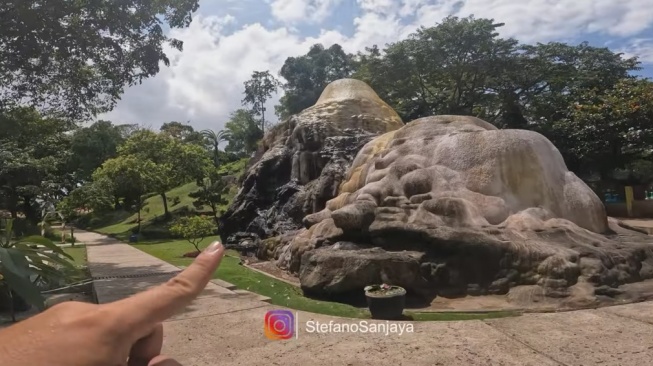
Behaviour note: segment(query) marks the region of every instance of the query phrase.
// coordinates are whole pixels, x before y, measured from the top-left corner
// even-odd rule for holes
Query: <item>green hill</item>
[[[126,239],[137,226],[137,213],[117,210],[99,216],[95,216],[88,219],[88,228],[98,232]],[[144,202],[144,207],[141,213],[141,234],[148,239],[157,239],[169,237],[167,229],[170,220],[165,218],[162,198],[156,194],[151,194]],[[166,192],[169,210],[173,218],[183,212],[198,211],[193,204],[194,199],[188,196],[199,188],[195,182],[191,182]],[[220,168],[220,172],[225,175],[241,176],[249,159],[242,159],[231,163],[225,164]],[[238,190],[238,185],[231,185],[227,198],[230,203]],[[227,209],[228,204],[220,207],[221,211]]]

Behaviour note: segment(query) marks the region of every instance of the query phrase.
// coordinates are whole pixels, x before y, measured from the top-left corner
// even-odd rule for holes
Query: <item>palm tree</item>
[[[213,147],[214,157],[214,164],[216,168],[219,166],[219,144],[223,141],[227,141],[230,137],[230,132],[223,130],[217,132],[210,130],[204,130],[200,132],[207,140],[209,144]]]

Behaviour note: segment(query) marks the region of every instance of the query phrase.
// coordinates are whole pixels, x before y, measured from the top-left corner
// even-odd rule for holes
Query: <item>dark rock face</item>
[[[242,187],[232,204],[220,220],[221,234],[224,241],[235,232],[248,232],[257,234],[261,238],[274,237],[303,227],[302,221],[305,216],[323,210],[327,201],[336,195],[347,170],[358,151],[368,142],[379,134],[400,128],[403,124],[394,111],[378,98],[366,84],[355,80],[341,80],[326,88],[318,104],[274,127],[264,138],[261,149],[256,155],[242,183]]]
[[[247,255],[251,253],[256,253],[261,243],[260,239],[257,234],[242,232],[238,232],[228,237],[225,243],[226,249],[231,249],[235,250],[239,252],[243,255]]]

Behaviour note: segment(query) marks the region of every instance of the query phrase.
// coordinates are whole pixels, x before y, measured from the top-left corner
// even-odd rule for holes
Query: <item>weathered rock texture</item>
[[[225,241],[235,232],[252,232],[263,238],[284,234],[302,227],[302,220],[306,215],[322,210],[328,200],[336,196],[347,169],[362,146],[376,136],[401,128],[404,124],[394,110],[381,100],[371,88],[361,81],[342,79],[327,86],[316,105],[292,117],[272,129],[263,140],[261,148],[247,172],[234,202],[222,218],[221,233]]]
[[[406,287],[409,291],[426,296],[445,296],[507,294],[512,302],[526,307],[535,302],[553,299],[570,307],[591,305],[597,302],[638,297],[624,285],[653,277],[653,246],[649,237],[620,227],[616,221],[607,219],[602,202],[581,180],[568,170],[558,150],[541,134],[523,130],[498,130],[488,123],[473,117],[437,116],[417,120],[399,129],[394,129],[372,140],[360,150],[339,189],[339,195],[326,203],[325,209],[303,219],[307,227],[276,251],[279,266],[298,274],[305,293],[328,296],[361,290],[366,285],[383,281]],[[303,164],[292,164],[300,170],[292,175],[302,181]],[[306,151],[306,143],[294,151]]]

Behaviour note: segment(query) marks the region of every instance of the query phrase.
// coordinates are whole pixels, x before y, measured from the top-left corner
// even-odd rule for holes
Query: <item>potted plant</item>
[[[373,285],[365,287],[365,294],[367,299],[367,303],[373,319],[382,319],[391,320],[398,319],[402,317],[405,304],[405,300],[406,290],[402,287],[385,284],[378,285]]]

